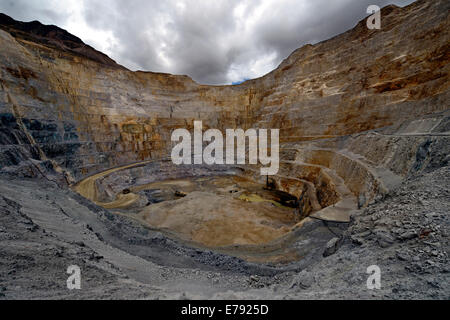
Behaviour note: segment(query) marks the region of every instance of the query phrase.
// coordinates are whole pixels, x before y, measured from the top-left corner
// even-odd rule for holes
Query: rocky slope
[[[314,238],[311,231],[305,233],[300,242],[312,241],[318,244],[313,256],[292,268],[276,269],[264,268],[212,252],[181,247],[160,234],[108,213],[71,192],[46,182],[24,179],[17,181],[0,179],[0,299],[184,299],[450,299],[449,253],[449,166],[436,170],[422,173],[405,181],[402,186],[370,207],[355,214],[351,227],[342,235],[337,252],[325,258],[321,254],[327,249],[326,240],[342,232],[337,226],[316,221],[316,228],[322,228],[322,236]],[[66,287],[66,268],[74,263],[82,268],[82,290],[69,291]],[[381,268],[381,290],[366,289],[367,267],[375,264]]]
[[[34,22],[22,23],[0,14],[0,243],[0,296],[8,298],[281,298],[448,298],[448,166],[450,150],[449,76],[449,1],[420,0],[404,8],[389,6],[382,10],[382,30],[368,30],[363,20],[352,30],[324,42],[299,48],[268,75],[236,86],[209,86],[197,84],[188,77],[148,72],[131,72],[60,28]],[[276,189],[298,196],[301,210],[309,216],[285,238],[266,246],[269,250],[283,246],[302,258],[286,265],[252,263],[229,255],[181,243],[94,204],[116,196],[117,192],[133,186],[138,181],[143,184],[178,176],[190,177],[189,170],[163,165],[171,150],[170,135],[175,128],[193,128],[193,120],[202,120],[205,128],[280,128],[280,172],[269,181]],[[81,292],[68,292],[65,288],[65,266],[78,263],[84,271],[86,288]],[[383,289],[369,292],[365,286],[366,266],[378,264],[383,272]],[[248,165],[233,168],[242,176],[264,184],[257,167]],[[134,162],[151,160],[156,166]],[[104,171],[121,166],[125,169]]]

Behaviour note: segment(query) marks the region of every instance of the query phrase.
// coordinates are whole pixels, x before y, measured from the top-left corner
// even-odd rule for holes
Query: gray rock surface
[[[37,187],[36,181],[0,179],[0,299],[54,298],[65,299],[209,299],[353,299],[448,299],[450,295],[449,242],[450,167],[444,167],[437,170],[412,177],[381,200],[358,212],[349,228],[344,232],[341,246],[333,255],[288,268],[268,268],[263,265],[253,265],[202,250],[192,250],[115,216],[70,192],[51,185]],[[66,268],[74,263],[82,268],[82,290],[69,291],[66,287]],[[366,289],[367,267],[372,265],[380,266],[382,286],[380,290]],[[156,252],[164,249],[165,266],[159,265],[161,258]],[[369,232],[376,228],[377,223],[384,226],[383,233]],[[416,235],[398,238],[394,234],[412,233]],[[323,243],[322,250],[333,236]],[[126,234],[127,240],[119,239]],[[387,239],[390,245],[383,245]],[[147,238],[141,236],[147,232]]]

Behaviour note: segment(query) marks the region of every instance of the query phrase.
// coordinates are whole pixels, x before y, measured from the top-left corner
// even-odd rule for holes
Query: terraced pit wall
[[[0,141],[0,165],[2,171],[21,176],[51,175],[52,169],[64,174],[49,178],[70,184],[94,173],[121,165],[145,160],[168,158],[172,145],[169,138],[176,127],[192,129],[194,120],[203,120],[204,129],[213,128],[279,128],[281,142],[285,144],[333,139],[373,129],[399,125],[423,116],[448,110],[449,92],[449,1],[420,0],[404,8],[389,6],[382,9],[382,30],[368,30],[363,20],[350,31],[315,45],[306,45],[292,53],[277,69],[265,76],[236,86],[208,86],[198,84],[188,77],[146,72],[131,72],[75,39],[57,36],[64,32],[56,27],[40,28],[9,21],[0,24]],[[275,179],[279,187],[295,194],[307,181],[320,190],[321,185],[332,185],[330,176],[317,166],[328,164],[326,151],[308,151],[304,151],[290,160],[285,151],[281,171]],[[366,180],[365,170],[348,179],[350,191],[357,196],[361,191]],[[338,198],[330,190],[317,199],[321,207],[334,203]],[[315,167],[298,166],[288,161],[300,162],[305,156]],[[345,158],[332,170],[345,176]],[[366,140],[355,149],[367,148]],[[296,178],[284,181],[283,175]]]

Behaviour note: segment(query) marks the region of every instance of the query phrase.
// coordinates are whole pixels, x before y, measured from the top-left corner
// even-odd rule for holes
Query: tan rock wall
[[[8,33],[0,30],[0,110],[4,131],[0,142],[3,153],[18,157],[14,161],[4,155],[0,160],[1,166],[11,166],[29,158],[48,158],[61,167],[70,171],[77,179],[103,169],[141,160],[164,158],[170,155],[172,131],[177,128],[192,128],[194,120],[203,120],[204,128],[279,128],[281,142],[312,140],[350,134],[391,125],[423,115],[448,109],[449,93],[449,37],[448,0],[419,1],[403,9],[391,7],[382,10],[383,23],[381,31],[369,31],[362,21],[353,29],[332,39],[313,46],[307,45],[297,50],[270,74],[237,86],[209,86],[197,84],[188,77],[146,72],[131,72],[122,68],[103,65],[85,58],[22,39],[15,39]]]

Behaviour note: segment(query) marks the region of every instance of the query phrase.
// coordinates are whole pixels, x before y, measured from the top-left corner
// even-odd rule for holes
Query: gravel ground
[[[409,178],[398,188],[365,209],[355,213],[351,224],[347,230],[318,221],[312,222],[294,244],[308,253],[303,260],[287,266],[273,266],[252,264],[236,258],[201,249],[188,247],[167,238],[161,233],[147,229],[125,218],[114,216],[72,192],[37,180],[16,180],[4,177],[0,179],[0,299],[266,299],[450,299],[448,254],[449,244],[448,236],[449,224],[448,210],[450,199],[449,166]],[[67,267],[71,265],[79,265],[82,273],[82,290],[67,290]],[[367,290],[367,266],[378,265],[381,271],[381,290]]]

